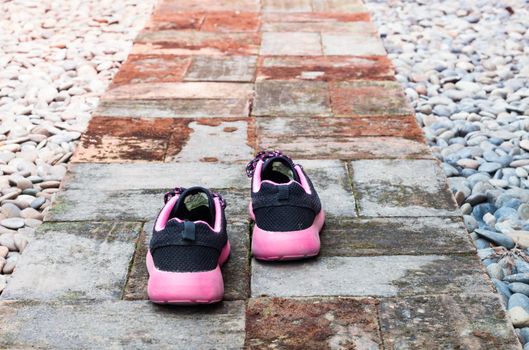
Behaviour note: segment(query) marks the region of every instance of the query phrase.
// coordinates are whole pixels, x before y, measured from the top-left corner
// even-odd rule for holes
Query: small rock
[[[42,220],[43,218],[43,214],[38,211],[37,210],[30,207],[23,209],[20,214],[21,217],[27,219],[33,219]]]
[[[480,236],[498,245],[504,246],[504,247],[508,249],[512,249],[515,245],[513,239],[503,234],[487,230],[481,229],[476,229],[475,232]]]
[[[507,276],[505,276],[503,280],[506,282],[514,282],[529,283],[529,273],[516,273],[518,274],[514,274]]]
[[[39,209],[45,202],[46,201],[45,198],[41,197],[37,197],[31,204],[31,208],[35,209]]]
[[[488,273],[491,278],[494,278],[499,280],[503,280],[504,276],[504,273],[502,267],[497,263],[492,263],[486,267]]]
[[[509,284],[509,289],[514,293],[520,293],[529,296],[529,284],[522,283],[518,282],[514,282],[514,283]]]
[[[5,233],[0,235],[0,245],[7,248],[11,251],[15,251],[16,249],[16,247],[14,241],[14,234],[12,233]]]
[[[529,140],[525,140],[525,139],[521,141],[520,142],[520,147],[527,151],[529,151]]]
[[[1,247],[0,245],[0,256],[1,258],[5,258],[8,255],[9,251],[8,247],[2,245]]]
[[[509,237],[514,241],[517,246],[523,249],[525,249],[529,248],[529,231],[507,231],[509,232],[505,232],[505,235]]]
[[[24,226],[24,220],[20,218],[8,218],[0,221],[0,225],[1,225],[7,228],[16,230]]]
[[[24,235],[18,233],[14,235],[14,242],[17,249],[20,253],[22,253],[26,247],[28,243],[28,242]]]
[[[2,213],[5,217],[9,218],[14,217],[19,217],[20,215],[21,210],[14,204],[12,203],[4,203],[0,208],[0,213]]]
[[[529,299],[526,295],[519,293],[515,293],[509,298],[508,307],[508,312],[509,316],[515,327],[522,327],[529,326]]]

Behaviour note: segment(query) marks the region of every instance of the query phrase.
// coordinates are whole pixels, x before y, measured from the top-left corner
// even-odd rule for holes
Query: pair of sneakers
[[[191,304],[200,303],[214,303],[222,300],[224,289],[221,267],[228,259],[230,254],[230,245],[226,229],[225,202],[221,195],[202,187],[176,188],[165,195],[165,205],[158,216],[155,223],[147,257],[147,266],[149,274],[148,293],[150,300],[156,303]],[[251,243],[252,254],[257,260],[293,260],[318,255],[320,248],[319,233],[324,223],[324,215],[319,198],[310,180],[300,165],[294,164],[292,160],[280,152],[261,152],[248,164],[246,171],[251,180],[251,201],[249,205],[249,216],[254,222]]]

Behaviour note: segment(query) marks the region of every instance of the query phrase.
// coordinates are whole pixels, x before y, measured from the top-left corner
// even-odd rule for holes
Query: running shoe
[[[148,287],[149,299],[156,303],[187,304],[215,303],[223,300],[224,286],[220,267],[228,260],[230,252],[230,247],[226,230],[226,220],[224,211],[226,204],[221,196],[201,187],[193,187],[188,189],[176,188],[165,195],[165,205],[158,216],[154,228],[147,255],[147,266],[149,274]]]
[[[320,200],[310,180],[300,165],[296,164],[288,157],[277,151],[262,151],[247,165],[246,172],[251,179],[251,202],[249,206],[249,214],[254,223],[252,237],[252,254],[256,259],[267,260],[291,260],[309,257],[317,255],[320,249],[320,240],[319,233],[324,225],[325,217]]]

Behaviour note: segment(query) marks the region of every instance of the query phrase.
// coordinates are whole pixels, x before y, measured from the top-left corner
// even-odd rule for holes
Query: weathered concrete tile
[[[309,137],[305,136],[288,139],[284,139],[268,138],[264,136],[259,139],[258,148],[263,149],[280,149],[294,157],[313,159],[333,159],[337,158],[344,159],[391,159],[395,158],[400,159],[431,159],[433,158],[427,145],[422,142],[401,138],[387,137],[351,137],[327,138]]]
[[[27,248],[17,264],[16,270],[7,287],[2,294],[1,299],[48,300],[103,299],[120,299],[126,281],[129,265],[134,253],[136,240],[141,230],[142,224],[121,222],[110,223],[84,222],[68,223],[47,223],[39,227],[35,238]]]
[[[298,82],[276,81],[264,81],[256,83],[256,95],[252,112],[252,116],[276,116],[281,117],[294,116],[327,116],[331,115],[330,102],[327,84],[323,82]]]
[[[183,132],[188,125],[184,119],[156,119],[134,118],[116,118],[94,117],[90,121],[88,128],[82,135],[81,140],[71,161],[75,163],[80,162],[124,162],[141,160],[150,161],[163,161],[171,134],[176,132],[185,139],[189,132]]]
[[[461,218],[437,218],[433,217],[421,218],[400,218],[340,219],[327,219],[325,226],[321,234],[321,247],[320,256],[352,256],[434,254],[473,253],[475,249],[471,241]]]
[[[185,12],[177,11],[179,12],[169,11],[160,11],[160,9],[156,9],[154,13],[148,21],[143,29],[145,31],[177,30],[199,30],[205,19],[205,12]],[[158,4],[164,7],[164,1]]]
[[[311,0],[262,0],[262,11],[265,12],[312,12],[312,7]]]
[[[381,345],[378,329],[376,303],[374,299],[333,298],[303,299],[267,298],[249,299],[246,315],[246,347],[253,349],[287,348],[292,349],[326,349],[330,348],[351,349],[379,349]]]
[[[191,62],[190,57],[168,56],[138,55],[130,55],[117,72],[113,80],[112,86],[124,85],[126,84],[149,83],[174,82],[182,81],[184,75]]]
[[[253,94],[253,84],[243,83],[209,82],[184,82],[180,83],[150,83],[123,85],[112,88],[107,91],[103,99],[108,100],[118,99],[119,100],[130,100],[137,99],[141,100],[148,99],[162,100],[169,99],[247,99]]]
[[[232,98],[228,99],[172,99],[158,100],[140,99],[118,100],[103,100],[101,101],[96,114],[100,116],[113,117],[134,117],[136,118],[148,116],[154,118],[187,118],[236,117],[240,118],[249,115],[249,99],[239,99]]]
[[[260,8],[260,0],[225,0],[221,1],[215,0],[188,1],[176,0],[164,0],[166,1],[159,2],[155,8],[154,15],[163,14],[183,12],[203,12],[205,9],[210,12],[219,11],[240,11],[259,12]]]
[[[246,163],[222,163],[194,162],[189,163],[183,162],[176,163],[161,163],[107,164],[73,164],[64,182],[64,189],[89,189],[95,192],[104,191],[122,191],[137,190],[168,189],[176,186],[187,187],[199,184],[211,188],[237,188],[246,189],[250,187],[250,180],[246,177],[245,170]]]
[[[323,22],[327,21],[342,22],[349,22],[362,21],[366,22],[370,21],[370,16],[368,12],[264,12],[260,15],[264,26],[265,23],[298,22]]]
[[[259,14],[252,12],[231,11],[227,12],[207,12],[205,20],[201,27],[201,31],[220,32],[256,32],[259,28],[260,21],[259,20]]]
[[[322,37],[323,53],[326,55],[366,56],[385,56],[386,52],[382,42],[376,34],[369,35],[365,34],[337,33],[328,33],[324,32],[320,34]]]
[[[337,56],[333,57],[321,56],[293,57],[261,57],[257,72],[257,80],[312,80],[335,81],[366,80],[394,80],[394,71],[390,60],[384,56],[362,57],[355,57]]]
[[[257,59],[256,56],[223,56],[219,57],[215,56],[200,56],[194,58],[190,66],[184,79],[186,81],[206,81],[229,82],[252,82],[254,79]]]
[[[255,122],[256,128],[257,143],[260,144],[289,142],[291,138],[313,138],[314,143],[318,143],[318,139],[323,139],[323,142],[339,142],[348,138],[361,137],[374,137],[378,136],[399,137],[424,142],[423,132],[412,115],[405,117],[394,117],[372,118],[361,117],[349,118],[342,117],[338,118],[321,117],[275,118],[257,118]]]
[[[43,302],[5,301],[0,303],[0,348],[34,348],[69,349],[88,348],[92,349],[123,348],[129,349],[150,348],[164,349],[175,348],[204,349],[220,348],[225,349],[239,349],[243,347],[245,334],[245,304],[241,301],[226,302],[211,306],[182,308],[155,305],[146,301],[52,302]]]
[[[386,349],[520,349],[520,345],[512,327],[505,314],[504,309],[497,295],[491,294],[475,294],[468,290],[468,294],[456,295],[441,295],[400,298],[382,299],[379,304],[380,312],[379,316],[382,335]]]
[[[312,0],[312,8],[314,12],[367,12],[367,9],[363,5],[362,1],[360,0]]]
[[[181,135],[174,132],[167,152],[166,161],[173,162],[191,162],[195,161],[216,162],[230,162],[245,161],[251,159],[254,151],[249,145],[248,134],[248,120],[230,121],[224,121],[217,119],[210,120],[199,120],[188,123],[189,132],[186,139],[182,143]]]
[[[356,216],[356,211],[355,202],[351,186],[344,163],[336,160],[323,160],[298,160],[303,167],[307,174],[310,178],[320,198],[324,210],[327,217],[351,218]]]
[[[154,190],[99,191],[89,188],[85,189],[74,189],[61,192],[54,201],[52,208],[45,218],[46,221],[93,221],[97,220],[106,221],[147,221],[155,219],[164,204],[163,200],[165,192],[170,188]],[[247,216],[247,209],[248,203],[247,192],[233,191],[213,188],[196,181],[193,185],[201,184],[222,194],[228,203],[238,203],[229,206],[226,210],[226,216],[231,217],[238,222],[243,222]]]
[[[320,33],[294,32],[264,32],[262,35],[262,40],[260,52],[261,55],[298,56],[319,56],[322,54]]]
[[[210,55],[229,54],[250,55],[258,53],[260,41],[260,37],[258,33],[224,33],[178,30],[164,30],[162,31],[144,31],[139,34],[132,49],[132,54],[173,55]]]
[[[403,255],[399,256],[341,257],[323,257],[306,261],[273,263],[260,262],[254,259],[252,263],[252,297],[267,296],[287,297],[310,296],[395,296],[437,294],[459,294],[464,292],[479,293],[487,293],[492,291],[489,279],[485,275],[478,259],[473,255],[446,255],[426,255],[416,256]]]
[[[230,220],[227,230],[231,248],[231,254],[227,263],[222,267],[222,271],[224,280],[224,300],[243,300],[248,298],[250,293],[249,286],[250,273],[249,256],[249,231],[247,222],[234,222]],[[148,249],[149,242],[152,235],[153,221],[151,221],[146,226],[137,248],[127,283],[122,297],[127,300],[148,300],[147,289],[148,274],[145,260]]]
[[[360,160],[352,162],[353,184],[359,204],[360,216],[401,216],[405,217],[416,216],[461,216],[460,212],[447,185],[446,178],[437,161],[431,160]]]
[[[373,36],[377,34],[376,28],[372,22],[364,21],[341,22],[333,19],[322,20],[324,19],[312,20],[308,17],[306,21],[298,21],[264,22],[261,28],[261,32],[312,32],[317,33],[321,32],[344,33],[359,35]]]
[[[333,111],[336,116],[401,116],[413,115],[413,112],[407,100],[399,83],[394,81],[355,81],[351,82],[341,82],[331,83],[330,87]]]

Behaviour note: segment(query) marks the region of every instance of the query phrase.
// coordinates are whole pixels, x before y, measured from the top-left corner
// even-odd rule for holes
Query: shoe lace
[[[165,193],[164,198],[164,203],[167,203],[169,200],[177,195],[179,195],[186,190],[186,188],[180,187],[175,187],[175,188]],[[220,204],[222,208],[226,208],[227,204],[226,200],[218,193],[216,192],[211,192],[214,198],[215,197],[219,199]]]
[[[254,175],[257,164],[260,160],[265,160],[273,157],[280,156],[290,159],[288,156],[284,155],[281,151],[275,150],[273,151],[261,151],[257,153],[253,160],[248,163],[246,167],[246,175],[250,178]]]

